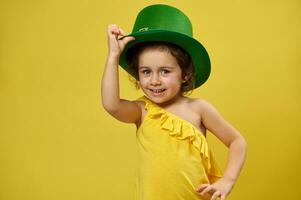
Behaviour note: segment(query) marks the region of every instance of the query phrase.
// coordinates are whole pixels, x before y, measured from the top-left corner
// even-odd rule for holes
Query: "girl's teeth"
[[[163,90],[165,89],[161,89],[159,90],[152,90],[152,91],[157,93],[165,91]]]

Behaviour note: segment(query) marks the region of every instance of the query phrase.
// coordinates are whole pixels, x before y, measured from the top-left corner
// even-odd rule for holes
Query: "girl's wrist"
[[[235,178],[227,177],[223,177],[223,179],[229,183],[231,183],[233,186],[235,184],[236,180]]]
[[[119,62],[120,54],[121,53],[109,52],[108,55],[108,59],[113,60],[118,60]]]
[[[108,54],[109,57],[115,58],[119,58],[120,57],[120,53],[118,52],[109,51]]]

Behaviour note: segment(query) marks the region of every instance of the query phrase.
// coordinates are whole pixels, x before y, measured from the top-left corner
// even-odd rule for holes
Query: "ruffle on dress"
[[[152,102],[144,96],[139,98],[140,99],[144,100],[146,104],[144,108],[147,108],[147,116],[152,119],[159,119],[161,129],[167,130],[170,136],[174,137],[180,140],[187,140],[199,151],[204,164],[204,167],[208,175],[209,181],[214,182],[221,177],[222,177],[222,173],[216,162],[213,157],[208,145],[207,141],[204,135],[197,130],[192,124],[180,118],[160,107]]]

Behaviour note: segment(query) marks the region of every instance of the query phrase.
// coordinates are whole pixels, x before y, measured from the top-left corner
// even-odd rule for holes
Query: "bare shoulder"
[[[209,107],[213,107],[213,106],[209,101],[204,98],[189,98],[189,105],[194,109],[201,112],[201,110]]]
[[[193,98],[189,97],[190,100],[193,105],[194,103],[197,107],[198,104],[199,106],[203,104],[209,103],[209,101],[204,98],[199,98],[201,97],[195,98]]]
[[[221,115],[220,114],[213,104],[208,101],[207,99],[203,98],[190,98],[190,106],[191,106],[193,110],[197,111],[200,115],[202,119],[202,121],[205,120],[206,116],[210,115],[211,114],[215,114],[213,115],[217,117]]]

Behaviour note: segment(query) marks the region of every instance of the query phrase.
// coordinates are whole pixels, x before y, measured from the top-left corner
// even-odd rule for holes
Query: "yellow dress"
[[[135,200],[205,200],[210,199],[209,196],[202,197],[196,190],[199,185],[206,183],[213,183],[223,176],[221,171],[214,159],[207,143],[205,136],[189,122],[171,113],[160,107],[145,96],[145,95],[137,99],[145,102],[145,107],[147,113],[136,133],[137,143],[137,153],[138,163],[135,186]]]

